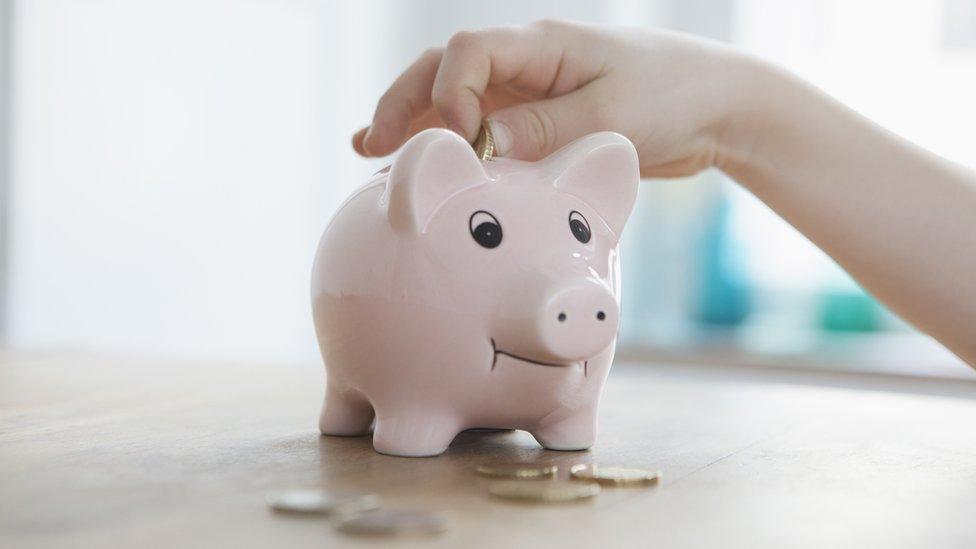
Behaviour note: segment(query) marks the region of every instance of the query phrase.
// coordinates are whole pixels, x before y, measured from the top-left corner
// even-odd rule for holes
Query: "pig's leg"
[[[541,445],[550,450],[571,451],[586,450],[594,444],[596,437],[596,409],[582,409],[565,418],[550,424],[545,424],[529,431]]]
[[[342,390],[327,383],[325,400],[319,422],[320,432],[326,435],[351,436],[364,435],[369,433],[374,415],[373,409],[368,400],[360,393],[354,390]]]
[[[459,422],[449,415],[428,410],[409,410],[390,415],[378,413],[373,436],[374,449],[380,453],[398,456],[417,457],[434,456],[442,454],[462,428]]]

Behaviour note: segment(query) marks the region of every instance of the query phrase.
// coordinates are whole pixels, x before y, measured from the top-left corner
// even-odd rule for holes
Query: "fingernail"
[[[493,138],[495,146],[495,153],[498,155],[504,155],[510,152],[512,147],[512,135],[510,130],[505,124],[498,121],[489,119],[487,123]]]

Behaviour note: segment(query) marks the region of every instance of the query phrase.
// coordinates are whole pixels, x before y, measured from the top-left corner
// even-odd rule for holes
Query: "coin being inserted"
[[[661,477],[661,471],[639,468],[612,466],[603,466],[588,464],[580,464],[571,467],[570,472],[573,479],[594,482],[604,485],[623,486],[643,486],[659,484]]]
[[[487,122],[483,122],[475,141],[472,146],[474,147],[477,157],[484,161],[492,160],[495,152],[495,145],[493,135]]]
[[[369,495],[326,491],[320,490],[293,490],[269,495],[267,499],[268,505],[276,512],[304,514],[335,515],[353,513],[374,509],[379,506],[379,499],[374,495]]]
[[[579,501],[594,497],[601,492],[600,486],[596,484],[575,483],[567,481],[535,482],[527,482],[515,480],[493,482],[489,487],[489,493],[494,496],[507,499],[548,503],[562,503]]]
[[[417,509],[377,509],[350,516],[342,520],[337,526],[338,530],[344,533],[358,535],[389,536],[413,536],[432,535],[442,533],[450,528],[451,522],[443,514]]]
[[[488,464],[478,465],[476,469],[477,473],[482,476],[496,478],[507,478],[527,480],[538,479],[545,479],[554,477],[558,470],[557,465],[518,463],[502,463],[500,464]]]

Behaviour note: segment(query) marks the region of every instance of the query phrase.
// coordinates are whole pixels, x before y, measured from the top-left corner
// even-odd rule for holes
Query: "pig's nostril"
[[[606,316],[607,315],[603,312],[605,311],[598,311],[596,315],[597,320],[601,321],[605,320]]]
[[[560,312],[557,318],[559,322],[563,322],[566,320],[567,316],[564,312]]]

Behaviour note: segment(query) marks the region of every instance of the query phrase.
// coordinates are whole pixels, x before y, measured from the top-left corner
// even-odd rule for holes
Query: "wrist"
[[[725,76],[729,84],[725,90],[726,108],[713,136],[715,155],[715,166],[732,177],[739,173],[753,169],[762,162],[763,144],[775,130],[774,126],[776,105],[786,81],[782,72],[775,67],[750,55],[734,52],[733,58],[727,65],[731,71]]]

